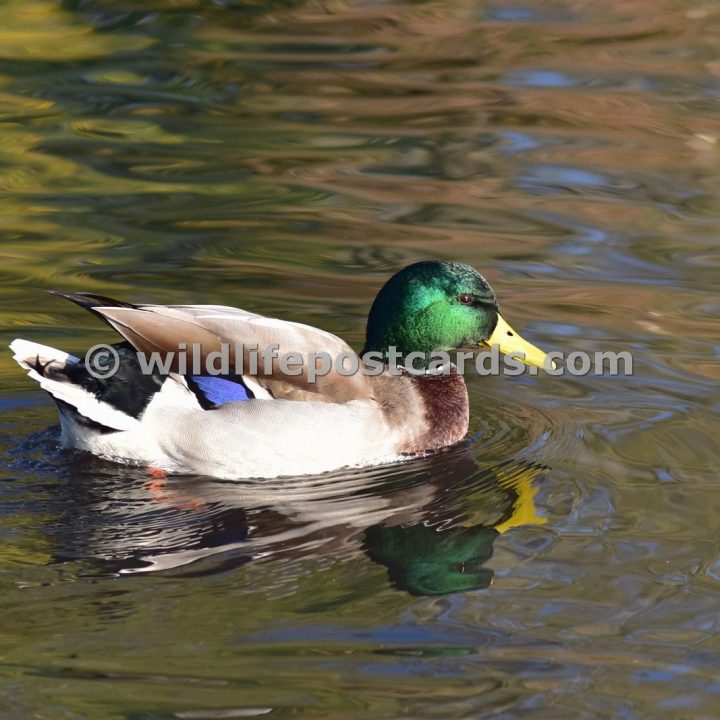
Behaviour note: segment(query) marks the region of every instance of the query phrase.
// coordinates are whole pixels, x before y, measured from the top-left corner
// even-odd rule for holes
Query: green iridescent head
[[[403,356],[413,353],[423,353],[427,361],[413,363],[415,367],[424,367],[430,362],[432,353],[497,344],[501,352],[516,352],[522,355],[526,363],[542,367],[545,359],[544,353],[521,338],[500,315],[496,296],[485,278],[472,267],[461,263],[446,261],[423,261],[408,266],[390,278],[378,294],[369,313],[364,352],[380,352],[386,356],[392,346]]]
[[[365,350],[385,352],[391,345],[404,355],[413,352],[447,351],[465,347],[475,347],[489,338],[497,323],[498,309],[495,294],[483,276],[470,266],[454,262],[424,261],[410,265],[393,276],[380,291],[371,308],[368,319]]]

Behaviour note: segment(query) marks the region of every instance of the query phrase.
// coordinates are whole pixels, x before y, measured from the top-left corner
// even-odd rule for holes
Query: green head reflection
[[[463,520],[450,526],[442,518],[428,519],[415,525],[373,525],[364,532],[364,548],[369,558],[387,568],[389,580],[396,588],[417,596],[441,595],[486,588],[493,582],[493,571],[484,565],[493,555],[493,543],[498,536],[513,527],[528,524],[542,524],[546,520],[537,514],[534,499],[537,489],[532,482],[543,469],[537,466],[516,465],[506,468],[496,468],[488,473],[483,482],[475,491],[465,496],[460,487],[454,488],[464,507]]]
[[[458,527],[440,532],[423,524],[409,527],[392,527],[374,526],[367,529],[365,535],[365,550],[372,560],[387,567],[389,578],[394,586],[413,595],[439,595],[485,588],[492,582],[493,572],[482,565],[493,555],[492,543],[499,534],[494,528],[483,527],[471,528]]]

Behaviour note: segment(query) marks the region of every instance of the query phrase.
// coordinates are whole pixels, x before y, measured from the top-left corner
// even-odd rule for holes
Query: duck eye
[[[459,294],[458,299],[460,303],[468,305],[472,304],[474,300],[474,296],[470,294],[466,293],[464,293],[460,295]]]

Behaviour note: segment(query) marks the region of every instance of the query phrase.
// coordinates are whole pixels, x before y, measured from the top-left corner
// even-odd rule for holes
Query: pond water
[[[152,483],[146,472],[59,450],[56,408],[3,351],[0,380],[0,714],[4,718],[116,718],[146,720],[261,716],[315,718],[715,718],[720,704],[720,511],[718,479],[720,312],[720,9],[707,0],[381,2],[341,0],[254,2],[183,0],[6,0],[0,16],[0,305],[3,345],[18,336],[78,352],[113,335],[87,313],[42,291],[51,288],[92,291],[132,301],[223,303],[320,326],[361,345],[368,305],[390,272],[421,258],[451,258],[472,264],[489,276],[508,320],[544,350],[631,351],[635,357],[632,377],[469,377],[473,435],[468,445],[422,462],[306,480],[231,483],[191,477]]]

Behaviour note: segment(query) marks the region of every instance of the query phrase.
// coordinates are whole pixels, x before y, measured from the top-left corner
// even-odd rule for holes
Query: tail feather
[[[79,358],[57,349],[42,344],[20,339],[14,339],[9,346],[14,353],[13,358],[23,367],[30,370],[37,368],[35,366],[41,357],[51,361],[55,361],[62,364],[79,362]]]
[[[51,347],[17,338],[9,345],[18,364],[28,371],[27,375],[34,380],[55,399],[75,409],[81,416],[114,430],[132,430],[138,427],[138,419],[119,410],[97,398],[94,394],[72,381],[66,372],[82,361],[78,358]]]

